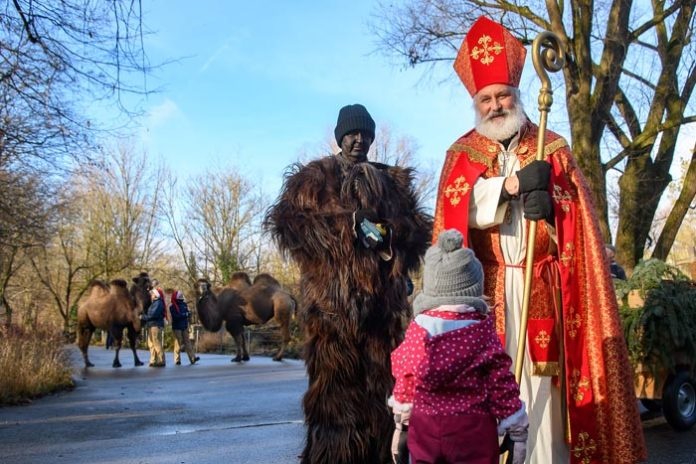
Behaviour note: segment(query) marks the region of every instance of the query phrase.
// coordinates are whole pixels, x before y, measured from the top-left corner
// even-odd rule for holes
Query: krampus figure
[[[394,425],[386,400],[393,385],[390,369],[390,353],[401,339],[410,311],[407,299],[407,273],[417,268],[428,245],[433,221],[420,207],[413,186],[413,170],[367,161],[367,153],[374,137],[375,124],[365,107],[356,104],[340,109],[335,135],[342,152],[303,165],[297,164],[288,172],[280,197],[267,213],[265,225],[284,252],[288,252],[300,267],[302,300],[300,314],[306,337],[304,354],[309,380],[303,403],[307,432],[302,464],[382,464],[390,461],[390,443]]]

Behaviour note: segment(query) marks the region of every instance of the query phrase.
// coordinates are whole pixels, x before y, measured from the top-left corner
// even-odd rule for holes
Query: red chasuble
[[[534,276],[530,301],[527,347],[533,362],[533,375],[563,375],[564,395],[567,404],[566,419],[571,463],[633,463],[646,459],[646,451],[636,403],[632,372],[621,328],[613,286],[604,257],[604,244],[595,215],[588,186],[564,139],[549,130],[546,135],[545,158],[552,166],[550,193],[553,199],[558,245],[550,239],[545,221],[539,221],[536,236]],[[500,247],[498,226],[482,230],[468,229],[470,193],[477,179],[497,176],[499,145],[472,130],[458,140],[448,150],[440,178],[435,216],[433,244],[442,230],[455,228],[463,233],[467,246],[471,247],[485,267],[485,293],[492,298],[495,309],[496,329],[501,339],[505,341],[504,260]],[[517,155],[522,168],[535,159],[538,127],[527,123],[518,146]],[[524,266],[524,262],[510,264]]]

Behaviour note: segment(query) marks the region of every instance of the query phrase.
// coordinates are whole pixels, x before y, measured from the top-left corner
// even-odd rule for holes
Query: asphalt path
[[[191,367],[185,357],[181,366],[174,365],[171,353],[167,353],[167,368],[134,367],[130,351],[121,352],[122,369],[111,368],[113,352],[97,346],[90,347],[90,357],[95,367],[83,370],[80,354],[73,345],[70,349],[75,365],[76,389],[39,399],[28,405],[0,408],[0,464],[88,463],[111,464],[216,464],[221,463],[250,464],[271,464],[296,463],[303,446],[304,432],[302,421],[301,398],[307,383],[303,362],[296,360],[273,361],[266,357],[254,357],[245,364],[230,363],[230,355],[201,354],[201,362]],[[696,464],[696,426],[687,432],[676,432],[658,414],[644,420],[643,427],[649,454],[648,464]],[[140,358],[147,363],[148,352],[139,352]]]
[[[273,361],[266,357],[253,357],[245,364],[231,363],[228,355],[199,354],[201,362],[190,366],[184,354],[180,367],[173,364],[172,353],[167,353],[167,366],[162,368],[147,367],[148,352],[139,352],[139,356],[147,365],[134,367],[131,352],[122,350],[120,358],[123,368],[111,368],[113,352],[93,345],[89,351],[94,367],[88,369],[76,368],[77,388],[46,397],[25,406],[0,408],[0,464],[44,463],[155,464],[211,463],[271,464],[296,462],[304,444],[301,397],[307,383],[303,362],[296,360]],[[71,352],[76,365],[82,365],[80,353],[72,346]]]

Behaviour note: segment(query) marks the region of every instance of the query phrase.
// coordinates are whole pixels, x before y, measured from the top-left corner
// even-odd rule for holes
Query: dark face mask
[[[367,161],[367,154],[373,141],[373,135],[363,130],[355,130],[344,135],[341,142],[341,150],[344,157],[354,162],[363,162]]]

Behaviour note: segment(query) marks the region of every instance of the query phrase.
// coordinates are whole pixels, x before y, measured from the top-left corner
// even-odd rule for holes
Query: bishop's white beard
[[[508,139],[517,134],[526,120],[526,116],[523,108],[521,104],[517,103],[512,109],[508,110],[502,109],[499,111],[489,113],[485,118],[476,110],[476,130],[482,135],[493,140],[500,141]],[[491,119],[497,116],[499,116],[504,115],[503,121]]]

